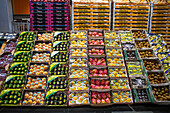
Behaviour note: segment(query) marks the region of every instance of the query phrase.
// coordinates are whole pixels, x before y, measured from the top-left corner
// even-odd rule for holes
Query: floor
[[[107,107],[88,107],[90,106],[76,107],[62,108],[56,107],[0,107],[0,113],[170,113],[170,105],[164,105],[146,104],[139,104],[135,105],[115,105]]]

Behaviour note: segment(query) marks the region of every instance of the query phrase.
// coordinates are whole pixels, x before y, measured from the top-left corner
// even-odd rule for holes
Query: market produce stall
[[[40,31],[24,32],[20,33],[19,37],[15,37],[15,39],[8,39],[8,43],[14,48],[3,54],[0,59],[3,65],[9,65],[7,66],[1,66],[1,80],[0,106],[54,106],[58,107],[75,106],[82,106],[86,105],[94,107],[105,106],[109,106],[117,104],[132,104],[143,103],[166,104],[170,104],[170,92],[169,71],[170,70],[169,63],[169,50],[163,48],[166,48],[166,44],[161,36],[152,34],[147,35],[146,30],[138,29],[132,29],[129,31],[107,31],[99,29],[88,29],[90,30],[64,31]],[[9,46],[6,44],[6,51]]]

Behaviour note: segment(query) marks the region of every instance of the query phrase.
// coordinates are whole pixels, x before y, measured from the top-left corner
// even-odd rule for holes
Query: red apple
[[[111,103],[110,98],[106,98],[106,103]]]
[[[107,69],[105,69],[103,70],[104,74],[107,74]]]
[[[97,92],[97,98],[101,99],[101,94]]]
[[[99,71],[97,69],[93,69],[93,72],[96,73]]]
[[[100,86],[98,85],[100,85],[100,80],[96,80],[96,85]]]
[[[108,87],[109,83],[109,80],[107,80],[106,82],[105,80],[105,85],[107,85]]]
[[[106,95],[109,99],[110,97],[110,93],[107,92]]]
[[[100,89],[104,89],[104,86],[102,85],[101,84]]]
[[[92,104],[96,104],[96,99],[92,98]]]
[[[100,53],[98,53],[98,55],[103,55]]]
[[[105,99],[106,98],[106,94],[105,93],[101,93],[102,98]]]
[[[103,76],[107,76],[107,74],[103,74]]]
[[[94,47],[91,51],[94,52],[96,51]]]
[[[100,86],[95,86],[95,89],[100,89]]]
[[[98,76],[102,76],[102,74],[98,74]]]
[[[99,74],[103,74],[103,71],[101,70],[99,70]]]
[[[104,50],[100,50],[100,53],[104,54]]]
[[[106,85],[106,86],[103,88],[108,89],[111,87]]]
[[[93,60],[96,62],[99,60],[96,58]]]
[[[89,70],[89,73],[92,74],[93,72],[93,70]]]
[[[93,35],[96,36],[97,34],[97,32],[93,32]]]
[[[93,59],[91,58],[89,58],[89,62],[93,62]]]
[[[104,85],[105,84],[105,80],[101,80],[101,85]]]
[[[98,33],[99,36],[102,36],[102,33]]]
[[[90,32],[89,31],[89,35],[92,35],[94,33]]]
[[[100,104],[101,102],[101,100],[99,99],[97,99],[97,104]]]
[[[101,99],[101,103],[106,103],[105,100],[106,99]]]
[[[95,73],[93,76],[97,76],[99,75]]]
[[[106,65],[105,61],[103,64],[102,62],[102,65]]]
[[[91,81],[92,84],[95,84],[95,80],[93,78]]]
[[[97,98],[97,93],[96,92],[92,92],[92,96],[93,98]]]
[[[91,84],[91,88],[94,89],[96,86],[93,84]]]
[[[99,53],[99,49],[98,49],[94,52]]]

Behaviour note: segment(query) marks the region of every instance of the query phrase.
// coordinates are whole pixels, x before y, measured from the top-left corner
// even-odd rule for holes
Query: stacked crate
[[[142,2],[135,2],[127,0],[125,3],[125,1],[119,2],[121,1],[114,1],[113,6],[113,30],[129,30],[133,28],[138,29],[143,29],[147,30],[148,29],[148,25],[149,9],[149,4],[145,1],[141,3]]]
[[[39,1],[35,1],[31,0],[30,3],[30,20],[31,30],[51,30],[64,31],[69,30],[69,5],[68,1],[51,1],[51,0],[47,2],[46,0]]]
[[[110,29],[111,17],[111,2],[105,1],[98,2],[94,2],[88,1],[90,2],[73,2],[72,7],[72,19],[73,17],[72,24],[72,29],[76,30],[80,30],[95,29],[101,29],[108,30]]]
[[[151,29],[151,32],[157,34],[162,34],[164,39],[167,43],[168,44],[168,48],[170,48],[170,27],[169,22],[170,24],[169,19],[170,13],[169,8],[170,10],[170,5],[166,2],[159,2],[155,3],[154,1],[154,3],[150,5],[152,5],[151,9],[152,7],[151,12],[151,24],[150,22],[151,26],[150,25]]]

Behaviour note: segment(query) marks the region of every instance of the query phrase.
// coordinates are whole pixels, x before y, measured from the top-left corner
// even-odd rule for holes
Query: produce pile
[[[99,106],[107,106],[115,104],[151,103],[149,102],[158,103],[170,103],[170,83],[168,79],[170,70],[169,63],[169,49],[163,50],[166,45],[160,36],[152,35],[148,37],[145,30],[117,31],[106,31],[99,29],[92,29],[85,31],[73,31],[35,32],[22,32],[17,40],[10,40],[11,45],[5,45],[14,47],[14,52],[9,52],[8,55],[4,54],[1,59],[1,62],[5,62],[4,57],[11,61],[6,63],[10,66],[1,66],[1,75],[0,82],[1,80],[0,105],[3,106],[56,106],[78,106],[82,105]],[[15,41],[16,44],[12,45]]]

